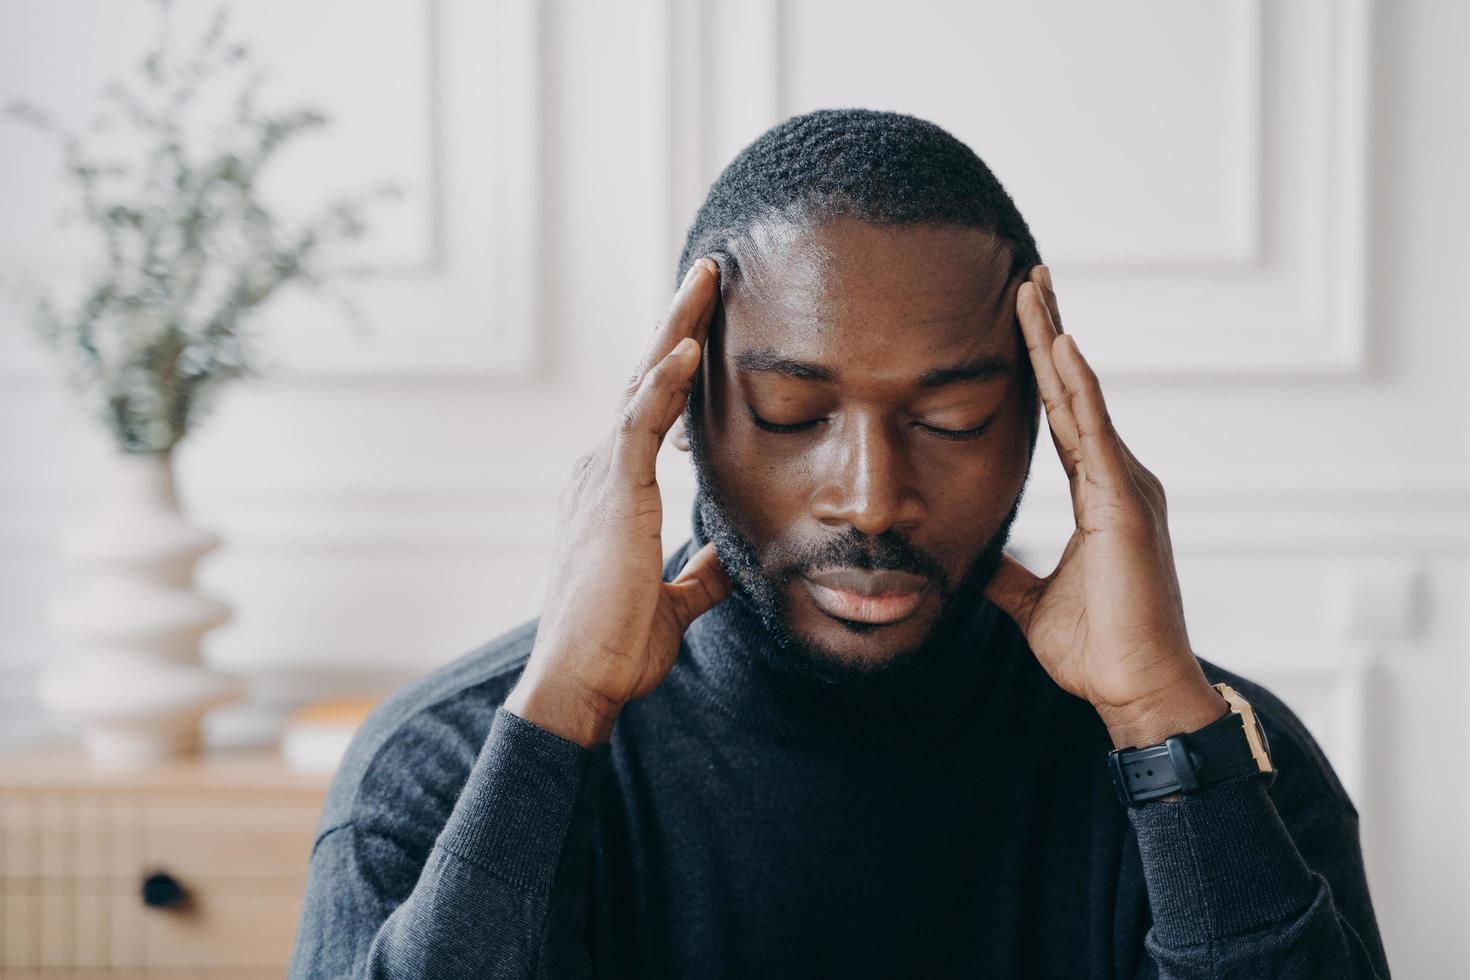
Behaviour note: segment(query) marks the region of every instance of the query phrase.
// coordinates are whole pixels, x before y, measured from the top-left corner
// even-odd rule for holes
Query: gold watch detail
[[[1250,703],[1237,691],[1224,682],[1212,685],[1230,705],[1230,710],[1243,716],[1245,735],[1260,772],[1273,772],[1274,768],[1269,752],[1269,741]]]

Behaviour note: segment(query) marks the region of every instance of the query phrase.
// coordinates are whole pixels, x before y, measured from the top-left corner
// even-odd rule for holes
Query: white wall
[[[733,153],[773,122],[812,108],[850,104],[910,111],[941,123],[978,150],[1017,198],[1053,267],[1068,327],[1088,344],[1121,432],[1169,490],[1173,533],[1196,651],[1273,687],[1321,741],[1361,810],[1369,876],[1391,963],[1400,976],[1451,977],[1464,971],[1467,888],[1466,697],[1470,594],[1470,345],[1467,341],[1467,6],[1447,0],[1165,3],[751,2],[746,3],[298,2],[241,4],[241,24],[265,42],[284,94],[307,93],[336,110],[338,125],[281,178],[293,194],[395,176],[410,193],[357,259],[377,273],[365,289],[383,333],[380,347],[361,348],[328,309],[284,303],[267,323],[285,366],[271,381],[238,386],[181,450],[180,479],[189,510],[229,543],[200,567],[203,588],[236,604],[237,620],[207,638],[210,663],[254,678],[260,704],[285,704],[305,691],[397,682],[446,661],[536,612],[544,586],[557,490],[572,461],[598,438],[647,332],[665,304],[682,235],[709,182]],[[58,527],[98,489],[109,445],[50,378],[22,327],[8,313],[0,333],[0,699],[9,740],[45,731],[27,688],[39,663],[58,654],[40,612],[62,577],[51,556]],[[121,2],[13,0],[0,8],[0,92],[81,108],[100,78],[124,66],[148,30]],[[76,254],[47,224],[61,194],[45,146],[27,131],[0,128],[0,270],[42,259],[63,270]],[[1016,541],[1036,571],[1050,570],[1069,527],[1065,484],[1043,438]],[[669,550],[686,537],[692,482],[685,456],[665,451]],[[197,20],[213,4],[181,4]]]

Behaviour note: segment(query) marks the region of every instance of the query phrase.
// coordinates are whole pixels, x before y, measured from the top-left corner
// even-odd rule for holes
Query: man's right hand
[[[609,740],[616,717],[626,703],[650,694],[671,671],[685,631],[696,618],[728,596],[733,586],[709,543],[693,555],[672,582],[663,582],[662,503],[654,465],[663,439],[685,407],[718,297],[718,268],[711,258],[696,259],[623,393],[618,419],[598,447],[579,458],[561,499],[559,525],[551,576],[532,652],[520,679],[504,704],[506,710],[585,747]]]

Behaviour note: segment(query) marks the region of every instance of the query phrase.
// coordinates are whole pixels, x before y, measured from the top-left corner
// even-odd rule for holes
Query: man
[[[318,828],[292,977],[1389,977],[1360,855],[1356,810],[1309,732],[1270,691],[1192,654],[1170,547],[1163,489],[1112,427],[1097,377],[1060,323],[1055,289],[1024,221],[982,161],[945,131],[907,114],[819,110],[784,122],[746,148],[717,180],[691,228],[679,268],[688,272],[630,383],[605,441],[580,459],[563,500],[554,571],[540,616],[393,695],[364,724],[335,780]],[[1077,528],[1054,573],[1039,579],[1003,551],[1029,472],[1043,403],[1056,453],[1070,480]],[[693,538],[665,562],[654,458],[677,420],[699,476]]]

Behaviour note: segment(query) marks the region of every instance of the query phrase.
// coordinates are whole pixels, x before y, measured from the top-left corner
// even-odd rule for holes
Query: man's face
[[[1000,557],[1029,472],[1038,409],[1027,388],[1029,365],[1014,312],[1019,280],[1009,281],[1010,252],[984,231],[936,225],[892,227],[842,218],[815,225],[758,225],[754,250],[740,255],[741,277],[721,284],[723,315],[717,314],[685,424],[699,479],[699,516],[727,571],[756,607],[797,670],[832,681],[869,684],[915,663],[975,606]]]

